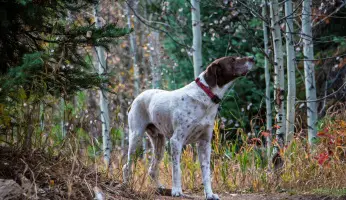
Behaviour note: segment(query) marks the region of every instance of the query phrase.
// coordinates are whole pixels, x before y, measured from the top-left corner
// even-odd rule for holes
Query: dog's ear
[[[213,62],[208,66],[204,75],[204,78],[207,83],[209,86],[210,87],[215,87],[217,85],[218,81],[218,77],[220,74],[220,67],[218,63],[217,62]]]

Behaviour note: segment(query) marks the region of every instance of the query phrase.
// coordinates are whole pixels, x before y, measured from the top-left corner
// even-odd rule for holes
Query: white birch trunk
[[[151,65],[152,83],[152,88],[160,88],[161,86],[161,72],[160,53],[160,48],[159,33],[155,31],[152,31],[150,34],[149,38],[150,50],[150,61]]]
[[[39,115],[40,119],[40,128],[43,133],[45,125],[44,117],[45,109],[44,104],[42,101],[40,104],[40,117]]]
[[[293,38],[294,27],[293,26],[293,8],[292,1],[290,0],[286,0],[285,5],[286,27],[286,40],[287,62],[287,83],[288,87],[287,100],[287,108],[286,106],[287,111],[286,132],[286,136],[285,140],[286,144],[288,144],[292,141],[294,133],[295,111],[296,88],[295,71],[296,66],[295,57],[294,43]]]
[[[269,134],[270,135],[266,138],[267,152],[267,158],[270,159],[271,155],[271,150],[272,130],[272,109],[271,105],[270,84],[269,62],[267,57],[268,55],[269,57],[269,36],[268,31],[269,25],[264,21],[263,20],[263,25],[264,43],[265,53],[267,56],[265,56],[264,61],[265,78],[266,92],[266,130]],[[267,0],[263,0],[262,16],[267,16],[267,11],[268,7]]]
[[[192,49],[193,57],[194,73],[194,77],[197,78],[201,72],[202,66],[202,35],[201,30],[200,11],[200,0],[191,0],[191,4],[192,8],[191,7],[192,22],[193,42]]]
[[[194,77],[197,78],[202,71],[202,35],[201,30],[200,9],[200,0],[191,0],[191,8],[192,24],[193,40],[192,49],[193,61],[194,73]],[[195,145],[194,144],[192,145],[193,151],[193,159],[196,163],[197,157],[197,149]]]
[[[101,115],[102,129],[103,146],[104,162],[105,166],[108,167],[110,163],[110,154],[111,146],[110,133],[109,135],[110,129],[109,111],[108,106],[107,93],[102,87],[99,91],[100,100],[99,103]],[[105,49],[102,47],[96,47],[97,54],[98,68],[98,72],[100,76],[105,73],[107,72],[107,66],[106,62]],[[94,13],[96,25],[97,28],[101,28],[103,25],[100,16],[100,4],[96,5],[95,6]]]
[[[312,0],[303,0],[302,19],[302,28],[303,48],[304,60],[305,58],[304,64],[305,86],[306,90],[307,108],[307,112],[308,134],[308,139],[310,144],[313,144],[315,137],[316,139],[317,130],[316,126],[317,122],[317,118],[316,95],[315,72],[314,68],[314,64],[312,60],[314,59],[314,54],[312,36],[312,27],[311,14]]]
[[[280,147],[283,147],[284,143],[284,137],[286,124],[286,118],[284,104],[284,97],[285,93],[284,86],[284,74],[283,55],[283,51],[281,33],[279,21],[279,9],[278,0],[272,0],[270,3],[270,11],[272,31],[272,35],[274,47],[274,74],[275,72],[274,79],[274,96],[276,115],[276,127],[277,125],[276,134],[276,138]]]
[[[65,138],[66,136],[65,118],[65,101],[63,97],[60,97],[60,120],[61,130],[62,138]]]

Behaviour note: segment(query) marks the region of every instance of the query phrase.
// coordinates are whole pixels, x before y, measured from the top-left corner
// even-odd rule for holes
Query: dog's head
[[[217,85],[218,87],[222,87],[226,84],[238,77],[246,75],[246,74],[254,65],[254,59],[250,57],[239,58],[235,57],[224,57],[216,60],[209,65],[206,70],[204,76],[204,78],[207,83],[210,87],[214,87]]]

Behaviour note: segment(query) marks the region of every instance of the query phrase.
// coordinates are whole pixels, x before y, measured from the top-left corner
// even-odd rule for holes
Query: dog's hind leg
[[[133,160],[135,156],[136,150],[138,146],[144,135],[145,129],[147,125],[147,121],[146,123],[144,119],[143,121],[143,116],[139,116],[141,115],[133,112],[132,113],[133,108],[131,110],[128,117],[129,125],[129,138],[128,157],[127,162],[123,167],[123,179],[124,183],[128,183],[130,177],[132,172],[131,167]]]
[[[153,154],[150,167],[149,170],[149,175],[158,188],[163,188],[163,185],[161,185],[158,179],[159,173],[158,166],[160,162],[163,158],[164,154],[165,138],[165,136],[159,133],[157,128],[155,127],[151,127],[154,125],[149,125],[147,129],[148,135],[152,145],[153,150]]]
[[[136,150],[139,144],[143,137],[144,129],[142,130],[135,130],[137,131],[131,130],[129,132],[129,138],[128,157],[127,162],[123,167],[123,180],[126,184],[128,182],[132,172],[131,170],[131,166],[135,156],[136,152]]]

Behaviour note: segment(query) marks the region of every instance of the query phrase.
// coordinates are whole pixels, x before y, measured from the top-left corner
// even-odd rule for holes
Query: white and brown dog
[[[194,143],[198,143],[198,153],[202,174],[205,194],[207,199],[219,199],[218,195],[214,194],[211,187],[210,161],[211,149],[211,142],[215,117],[218,109],[218,103],[236,78],[244,75],[251,69],[254,64],[254,60],[250,58],[223,57],[212,62],[205,71],[201,73],[195,81],[180,89],[172,91],[167,91],[156,89],[151,89],[143,92],[134,100],[128,114],[129,134],[129,140],[128,159],[123,169],[123,176],[125,184],[128,180],[131,172],[131,165],[136,148],[146,132],[151,142],[153,149],[153,157],[149,171],[150,176],[157,186],[162,187],[158,181],[158,166],[163,157],[164,153],[165,138],[170,139],[173,169],[172,188],[172,196],[182,196],[180,160],[183,145]]]

